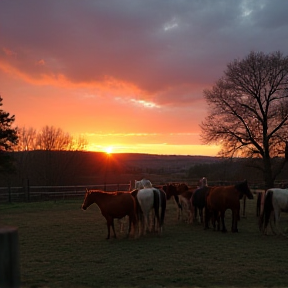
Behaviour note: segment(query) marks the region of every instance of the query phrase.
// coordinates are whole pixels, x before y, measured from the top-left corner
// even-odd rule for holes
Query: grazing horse
[[[110,228],[111,226],[114,234],[114,238],[116,238],[116,235],[114,227],[114,219],[117,218],[119,219],[124,217],[127,215],[129,218],[129,223],[128,236],[131,231],[131,224],[133,224],[134,232],[134,237],[135,235],[136,227],[137,223],[136,204],[136,200],[130,193],[126,192],[106,192],[99,190],[90,190],[86,189],[86,192],[83,204],[81,209],[86,210],[91,204],[96,203],[100,209],[102,214],[105,218],[107,222],[107,226],[108,234],[106,239],[110,239]]]
[[[238,232],[237,224],[239,219],[240,213],[240,199],[242,199],[243,195],[246,195],[248,199],[253,199],[253,195],[250,190],[248,186],[247,180],[246,180],[238,184],[229,186],[221,186],[213,187],[209,192],[206,198],[205,216],[205,228],[208,228],[209,219],[211,214],[214,215],[216,220],[220,217],[221,222],[222,226],[222,232],[227,232],[225,224],[225,211],[230,208],[232,212],[232,225],[231,232]]]
[[[157,222],[160,232],[162,232],[164,221],[166,206],[166,196],[164,191],[160,189],[154,188],[142,188],[136,192],[132,192],[136,197],[142,212],[139,216],[142,225],[141,226],[143,235],[146,235],[147,229],[151,232],[151,228],[149,215],[151,210],[154,209],[154,220],[153,218],[154,227],[155,229],[155,217]],[[159,212],[161,207],[161,217],[160,219]]]
[[[280,215],[281,212],[288,212],[288,189],[274,188],[272,188],[267,190],[265,195],[264,202],[264,207],[259,219],[259,229],[264,233],[262,234],[267,234],[267,228],[269,221],[272,232],[277,235],[280,231],[279,223]],[[272,220],[276,225],[276,232],[274,229],[272,225]]]
[[[135,180],[135,185],[134,189],[152,188],[153,186],[150,180],[144,179],[143,177],[143,179],[139,181]]]

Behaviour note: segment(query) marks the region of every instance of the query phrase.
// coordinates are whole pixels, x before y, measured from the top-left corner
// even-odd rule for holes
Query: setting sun
[[[105,151],[107,154],[111,154],[113,151],[113,147],[110,146],[106,148]]]

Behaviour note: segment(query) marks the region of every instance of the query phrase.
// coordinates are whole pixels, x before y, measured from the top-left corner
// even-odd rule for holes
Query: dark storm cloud
[[[0,6],[0,62],[3,66],[8,65],[33,78],[38,78],[44,75],[63,75],[72,82],[77,83],[101,82],[108,77],[137,86],[144,96],[161,104],[186,103],[200,99],[202,90],[212,85],[214,81],[221,77],[226,65],[235,58],[243,58],[252,50],[268,53],[278,50],[288,54],[288,41],[286,35],[288,28],[288,18],[285,14],[288,10],[288,1],[283,0],[265,1],[216,1],[212,0],[202,1],[171,1],[108,0],[102,1],[57,1],[19,0],[17,1],[1,1]]]

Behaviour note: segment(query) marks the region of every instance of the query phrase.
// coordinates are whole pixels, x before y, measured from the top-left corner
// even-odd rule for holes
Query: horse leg
[[[237,223],[239,216],[239,211],[237,210],[233,210],[232,213],[232,226],[231,231],[234,232],[238,232]]]
[[[203,208],[199,208],[199,209],[200,223],[203,224]]]
[[[243,218],[246,217],[246,195],[244,195],[243,200],[243,207],[242,216]],[[240,219],[240,214],[239,217]]]
[[[214,211],[213,212],[212,216],[211,221],[213,228],[214,232],[216,229],[216,224],[218,213],[219,212]]]
[[[114,236],[114,238],[118,238],[116,236],[114,224],[114,220],[113,218],[111,224]]]
[[[227,231],[225,224],[225,210],[224,213],[222,210],[221,212],[220,218],[221,220],[222,228],[222,232],[224,233],[228,232]]]
[[[129,216],[129,223],[127,237],[129,237],[131,232],[132,218],[134,216],[130,215]],[[135,233],[135,226],[134,228],[134,235]]]
[[[195,219],[196,223],[197,221],[197,214],[198,210],[196,206],[195,205],[191,207],[194,207],[194,209],[192,208],[194,213],[192,214],[194,214],[193,217],[193,223]]]
[[[142,211],[140,211],[138,215],[138,224],[139,222],[138,227],[138,233],[140,237],[144,232],[144,215]]]
[[[147,230],[148,228],[149,230],[149,223],[150,225],[149,216],[149,212],[148,215],[145,211],[144,215],[144,219],[143,224],[144,224],[143,227],[143,234],[145,237]]]
[[[106,238],[107,240],[110,239],[110,231],[111,219],[107,219],[107,228],[108,234]]]
[[[208,208],[205,208],[205,222],[204,229],[209,229],[210,214],[210,212]]]
[[[274,228],[276,222],[276,218],[275,214],[276,214],[274,210],[273,209],[270,213],[269,221],[270,225],[271,231],[275,236],[277,234]],[[267,231],[268,232],[266,228],[266,235],[267,233],[268,235]]]
[[[275,225],[276,233],[273,233],[279,235],[281,233],[280,224],[279,226],[280,215],[280,211],[277,209],[275,209],[274,214],[274,221]]]

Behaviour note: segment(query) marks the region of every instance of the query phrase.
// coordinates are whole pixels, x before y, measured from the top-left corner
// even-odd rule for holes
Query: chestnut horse
[[[111,226],[114,234],[114,238],[116,238],[116,235],[114,227],[114,219],[117,218],[119,219],[125,217],[126,215],[129,217],[129,221],[128,236],[131,231],[131,224],[133,224],[134,232],[134,237],[135,235],[137,222],[136,205],[136,201],[132,194],[128,192],[106,192],[99,190],[90,190],[86,189],[86,192],[83,204],[81,209],[86,210],[91,204],[96,203],[100,209],[102,214],[105,218],[107,222],[107,226],[108,234],[106,239],[110,239],[110,228]]]
[[[253,195],[250,190],[248,186],[247,180],[246,180],[238,184],[229,186],[221,186],[213,187],[209,192],[206,198],[205,216],[205,228],[208,228],[208,222],[212,213],[217,221],[220,215],[220,218],[222,226],[222,232],[227,232],[225,224],[225,211],[230,208],[232,212],[232,225],[231,232],[238,232],[237,224],[240,217],[240,199],[242,199],[243,195],[246,195],[248,199],[253,199]]]

